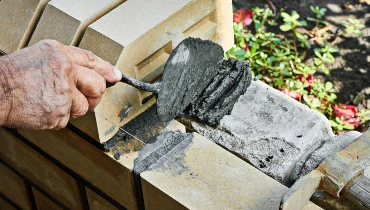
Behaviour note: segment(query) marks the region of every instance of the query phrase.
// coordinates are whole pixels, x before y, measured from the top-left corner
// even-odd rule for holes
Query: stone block
[[[242,95],[236,103],[231,113],[223,118],[217,128],[193,123],[194,128],[202,135],[219,144],[233,153],[237,154],[244,159],[263,172],[284,184],[289,185],[291,172],[301,157],[317,143],[320,143],[334,136],[330,124],[324,115],[317,112],[298,102],[267,85],[259,81],[253,81],[244,95]]]
[[[160,135],[155,143],[146,145],[139,153],[138,157],[135,161],[135,168],[137,173],[140,173],[145,209],[255,209],[274,210],[279,208],[280,201],[287,188],[250,165],[199,134],[193,133],[168,132]],[[307,209],[321,209],[309,202]]]
[[[34,131],[18,130],[19,133],[60,162],[107,195],[115,200],[127,209],[137,209],[137,200],[133,177],[129,169],[121,165],[102,151],[66,128],[58,131],[49,130],[47,131]]]
[[[150,1],[139,0],[125,2],[100,19],[89,26],[79,46],[88,49],[117,67],[126,75],[147,82],[153,83],[161,76],[164,64],[172,50],[184,37],[194,36],[212,40],[221,43],[226,50],[232,46],[233,37],[226,39],[232,31],[231,25],[231,1],[211,0],[183,0],[174,2],[170,0]],[[143,104],[141,100],[150,94],[124,84],[117,84],[106,91],[101,102],[96,109],[96,119],[100,143],[109,140],[118,130],[118,126],[111,131],[112,126],[111,120],[116,125],[122,126],[147,109],[155,102],[154,98]],[[225,15],[225,20],[220,17]],[[145,14],[137,11],[145,11]],[[124,117],[121,116],[124,111]]]
[[[52,0],[47,5],[30,41],[29,45],[32,45],[37,42],[46,39],[55,39],[67,45],[71,45],[78,46],[79,43],[87,27],[123,2],[126,0],[81,0],[77,1],[73,0]]]
[[[29,179],[36,185],[40,187],[53,197],[58,198],[59,201],[68,208],[73,209],[83,209],[83,204],[79,188],[77,182],[68,174],[36,151],[4,129],[0,127],[0,137],[2,144],[0,148],[0,158],[13,167],[20,173]],[[55,151],[60,149],[59,145],[54,145]]]
[[[27,46],[29,40],[46,5],[49,0],[2,0],[0,3],[0,28],[2,29],[0,32],[0,50],[9,53]]]
[[[17,208],[16,208],[12,205],[0,197],[0,209],[7,210],[17,210]]]
[[[62,210],[63,208],[58,205],[53,201],[39,191],[34,188],[32,188],[32,191],[34,196],[35,202],[37,209],[42,210]]]
[[[1,176],[0,181],[0,193],[4,195],[23,209],[32,209],[31,201],[29,195],[27,188],[27,185],[25,181],[15,173],[4,165],[0,163],[0,172]]]
[[[115,210],[118,208],[114,206],[106,200],[97,194],[89,188],[86,188],[86,193],[90,210]]]

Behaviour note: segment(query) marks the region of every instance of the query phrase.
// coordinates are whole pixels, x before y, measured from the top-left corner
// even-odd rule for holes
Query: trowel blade
[[[165,65],[164,69],[163,78],[157,102],[157,111],[161,120],[166,121],[173,119],[177,116],[179,116],[186,107],[197,99],[199,95],[206,87],[216,75],[223,59],[224,52],[221,46],[215,43],[197,38],[188,38],[184,40],[174,49]]]

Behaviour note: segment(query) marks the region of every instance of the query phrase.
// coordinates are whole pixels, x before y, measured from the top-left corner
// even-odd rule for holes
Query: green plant
[[[329,41],[331,38],[327,32],[331,27],[323,18],[327,9],[311,6],[310,9],[315,14],[315,18],[307,18],[308,21],[314,21],[316,26],[310,30],[306,29],[307,25],[305,21],[300,20],[300,15],[294,11],[290,14],[281,11],[281,17],[284,23],[277,27],[284,33],[284,36],[278,36],[274,33],[267,31],[277,26],[273,13],[269,8],[253,8],[253,22],[249,27],[245,27],[240,23],[234,23],[235,46],[226,53],[226,57],[233,57],[242,60],[247,60],[250,62],[252,71],[255,77],[261,80],[315,110],[319,111],[329,118],[333,127],[335,130],[346,129],[353,129],[354,126],[349,123],[348,120],[336,117],[333,108],[337,97],[334,92],[334,85],[328,81],[324,83],[314,78],[314,74],[319,70],[326,74],[330,73],[327,64],[335,62],[334,54],[339,50]],[[358,34],[364,26],[357,20],[349,19],[342,24],[346,27],[339,35],[354,34]],[[308,65],[306,60],[313,59],[313,65]],[[360,118],[365,119],[361,114]]]

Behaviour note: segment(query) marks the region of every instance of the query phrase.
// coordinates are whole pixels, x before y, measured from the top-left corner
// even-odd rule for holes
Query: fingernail
[[[114,68],[114,72],[118,79],[121,80],[122,78],[122,72],[121,74],[120,70],[118,70],[115,66]]]

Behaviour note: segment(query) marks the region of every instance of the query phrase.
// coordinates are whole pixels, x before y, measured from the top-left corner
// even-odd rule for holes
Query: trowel
[[[223,113],[221,109],[227,107],[230,109],[230,104],[234,104],[238,97],[245,92],[251,81],[251,74],[248,61],[236,61],[235,59],[223,62],[224,52],[221,46],[211,41],[194,38],[185,38],[172,52],[164,67],[162,81],[152,84],[147,83],[122,75],[121,81],[138,89],[151,92],[157,96],[157,111],[159,118],[163,121],[168,121],[182,114],[186,108],[193,115],[200,115],[211,118],[204,113],[211,109],[219,115],[218,112]],[[190,108],[189,104],[194,104]]]

